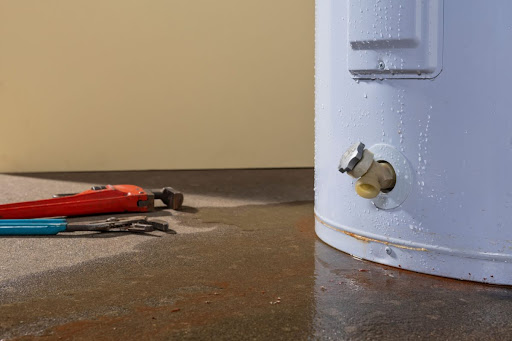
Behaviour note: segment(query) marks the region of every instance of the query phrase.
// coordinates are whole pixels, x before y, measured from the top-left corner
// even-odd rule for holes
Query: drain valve
[[[396,181],[396,175],[394,169],[388,162],[382,161],[378,162],[374,160],[374,154],[365,148],[363,143],[359,142],[352,145],[343,155],[340,161],[339,170],[342,173],[346,173],[354,178],[359,179],[355,185],[356,193],[360,196],[367,199],[372,199],[378,196],[380,192],[389,192],[394,188]]]

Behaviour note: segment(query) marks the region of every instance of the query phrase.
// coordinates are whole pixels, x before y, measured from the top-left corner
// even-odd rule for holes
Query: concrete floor
[[[509,339],[512,335],[512,289],[431,277],[361,261],[333,249],[319,241],[314,234],[313,201],[313,170],[172,171],[0,175],[0,184],[4,190],[0,203],[49,197],[55,193],[81,191],[95,184],[137,184],[147,188],[173,186],[185,192],[185,206],[181,213],[162,209],[151,214],[168,221],[177,234],[151,233],[140,235],[121,233],[65,233],[51,237],[5,237],[0,239],[0,339],[149,339],[156,340],[179,339],[254,339],[259,340],[294,339],[480,339]]]

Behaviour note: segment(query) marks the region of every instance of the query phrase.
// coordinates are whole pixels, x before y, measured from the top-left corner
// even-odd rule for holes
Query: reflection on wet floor
[[[506,287],[493,286],[442,278],[420,274],[393,268],[357,259],[340,252],[318,240],[315,243],[315,300],[314,335],[321,338],[342,339],[464,339],[509,339],[512,335],[512,290]]]
[[[5,284],[0,289],[0,334],[2,338],[35,339],[216,339],[298,340],[307,339],[400,339],[423,338],[462,339],[503,339],[512,334],[512,291],[506,288],[449,280],[413,273],[355,259],[324,244],[314,234],[313,203],[308,201],[282,204],[202,208],[178,215],[181,223],[203,232],[167,236],[150,240],[138,248],[136,252],[99,260]]]

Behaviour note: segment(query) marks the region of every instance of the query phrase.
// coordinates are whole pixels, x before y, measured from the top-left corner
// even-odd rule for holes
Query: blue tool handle
[[[0,235],[55,235],[66,230],[67,224],[66,219],[7,219],[5,220],[0,220]]]

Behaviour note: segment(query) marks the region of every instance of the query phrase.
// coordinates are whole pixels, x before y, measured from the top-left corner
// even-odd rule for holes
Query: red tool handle
[[[145,212],[153,210],[154,206],[154,198],[152,193],[145,192],[142,188],[131,185],[108,185],[80,193],[68,196],[42,200],[0,205],[0,219],[23,219],[49,217],[72,216],[87,215],[109,213],[136,212]]]

